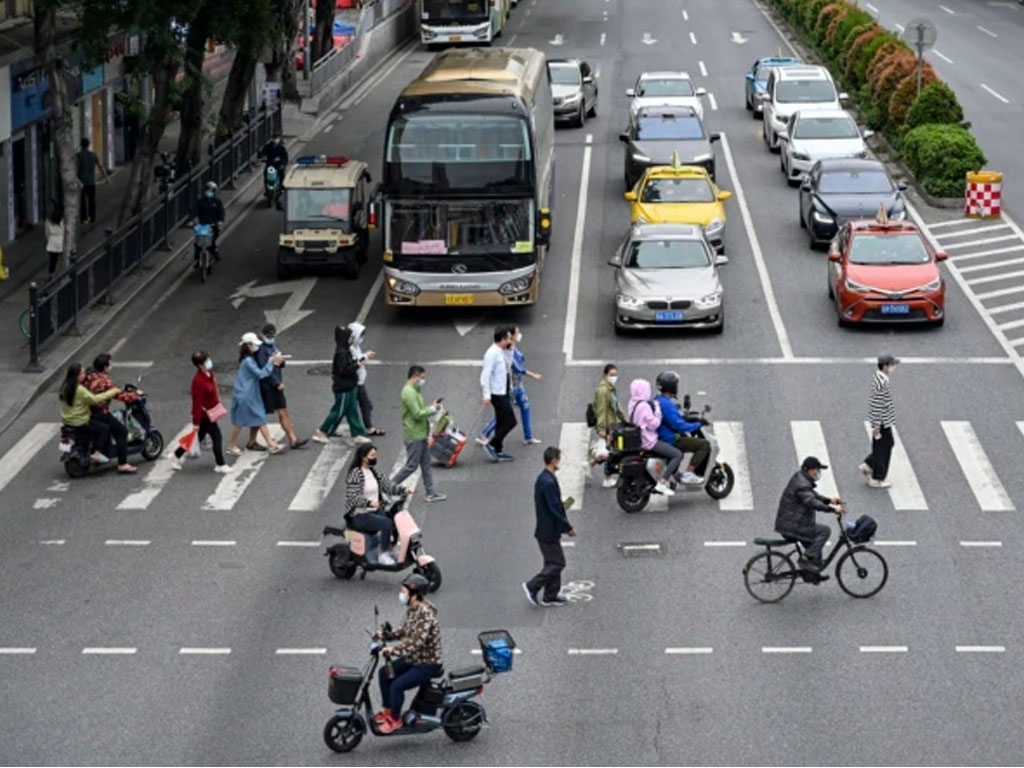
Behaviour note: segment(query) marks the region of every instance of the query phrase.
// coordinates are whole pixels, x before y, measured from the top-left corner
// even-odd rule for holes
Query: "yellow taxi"
[[[703,167],[682,165],[675,154],[672,165],[649,167],[633,189],[625,193],[625,199],[631,202],[631,223],[672,223],[701,225],[708,242],[720,253],[724,253],[726,220],[724,201],[732,197],[732,192],[720,190]]]

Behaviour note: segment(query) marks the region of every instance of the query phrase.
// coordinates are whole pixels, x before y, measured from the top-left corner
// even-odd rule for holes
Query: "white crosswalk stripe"
[[[289,506],[289,511],[317,511],[327,498],[349,461],[350,447],[338,440],[330,440],[322,449],[316,460],[304,479],[302,484]]]
[[[726,511],[754,510],[752,485],[747,456],[745,437],[742,423],[734,421],[720,421],[714,423],[714,431],[720,446],[719,460],[726,463],[732,468],[735,478],[735,483],[730,495],[719,501],[720,509]]]
[[[969,421],[942,421],[941,426],[966,479],[983,511],[1006,511],[1013,510],[1014,506],[991,464],[985,451]]]
[[[791,421],[791,427],[792,437],[796,451],[798,466],[807,456],[815,456],[825,465],[830,467],[822,472],[817,483],[817,491],[823,495],[830,497],[838,497],[839,495],[834,476],[835,472],[829,457],[822,428],[819,421]]]
[[[172,465],[172,459],[174,451],[178,446],[179,440],[187,434],[191,428],[182,428],[172,440],[165,445],[164,451],[153,467],[142,479],[142,486],[131,493],[119,502],[117,509],[122,510],[144,510],[148,508],[176,473]]]
[[[572,497],[575,501],[573,508],[576,512],[584,508],[584,497],[589,456],[589,445],[590,431],[585,422],[568,422],[562,424],[558,446],[563,451],[558,476],[563,498]],[[596,469],[593,473],[596,478],[602,473]]]
[[[246,450],[234,463],[232,473],[223,476],[214,492],[207,499],[203,506],[203,510],[216,511],[228,511],[232,509],[255,478],[270,456],[267,451],[259,452]],[[278,424],[269,425],[272,438],[276,443],[284,436],[284,432]]]
[[[4,456],[2,460],[2,472],[0,472],[0,492],[4,489],[14,478],[34,457],[42,447],[56,438],[60,429],[60,423],[36,423]],[[54,445],[54,454],[56,459],[56,445]]]
[[[892,484],[889,489],[889,495],[895,509],[899,511],[921,511],[929,509],[926,500],[910,462],[907,452],[899,435],[897,428],[893,427],[894,444],[887,478]],[[870,422],[865,421],[865,428],[870,440],[872,428]]]

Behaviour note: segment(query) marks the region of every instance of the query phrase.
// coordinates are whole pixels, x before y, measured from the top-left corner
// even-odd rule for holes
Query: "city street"
[[[148,292],[86,355],[113,350],[115,382],[142,379],[154,418],[170,447],[189,419],[192,350],[209,350],[223,397],[229,405],[240,335],[276,316],[290,409],[302,437],[309,436],[329,410],[334,326],[360,320],[379,359],[368,371],[383,469],[404,463],[398,397],[411,363],[427,367],[426,401],[442,395],[460,428],[481,427],[480,362],[497,324],[518,323],[528,367],[545,378],[528,386],[539,445],[523,446],[519,429],[505,442],[516,462],[494,465],[472,440],[455,468],[433,473],[446,502],[426,504],[420,486],[411,507],[445,579],[436,595],[447,667],[472,665],[480,630],[506,628],[521,648],[512,673],[497,676],[482,696],[490,726],[469,744],[454,744],[441,733],[414,739],[366,739],[350,757],[329,752],[320,733],[334,709],[326,694],[330,664],[363,665],[375,605],[392,623],[402,620],[397,573],[341,582],[330,574],[319,536],[324,524],[341,525],[351,441],[339,438],[276,455],[247,452],[230,475],[214,475],[209,454],[175,472],[165,456],[128,477],[106,472],[71,482],[56,457],[60,419],[56,391],[42,395],[0,439],[0,579],[4,594],[0,630],[0,764],[601,765],[656,764],[1017,764],[1023,748],[1024,602],[1006,565],[1021,561],[1024,445],[1022,277],[1012,268],[983,283],[968,267],[996,268],[1009,241],[958,249],[959,213],[918,207],[914,214],[948,251],[946,321],[942,328],[840,328],[826,292],[826,253],[809,250],[796,199],[743,102],[744,75],[755,60],[787,45],[753,0],[521,0],[500,43],[589,61],[601,86],[596,119],[558,130],[552,241],[536,306],[515,310],[401,310],[384,305],[379,242],[358,281],[314,273],[279,284],[274,259],[283,215],[259,200],[238,215],[221,241],[222,260],[205,286],[188,272],[170,293]],[[616,335],[612,326],[614,271],[607,263],[629,228],[620,134],[627,122],[626,90],[643,70],[685,69],[706,90],[705,123],[717,133],[717,184],[729,192],[725,332]],[[682,494],[629,516],[585,469],[589,437],[584,415],[606,362],[618,363],[623,401],[632,380],[675,369],[696,404],[710,403],[723,455],[738,477],[730,497]],[[772,527],[782,488],[808,453],[830,465],[821,488],[879,522],[875,545],[890,565],[886,589],[869,600],[851,600],[834,583],[799,584],[781,604],[760,605],[744,590],[742,568]],[[379,178],[386,117],[399,92],[435,55],[417,43],[374,76],[299,154],[342,154],[365,160]],[[564,577],[574,602],[561,610],[528,605],[520,585],[541,567],[534,531],[533,486],[546,444],[562,447],[561,494],[576,498]],[[857,467],[870,447],[865,422],[875,358],[884,352],[904,359],[893,375],[898,437],[889,490],[869,489]],[[970,90],[937,65],[966,105],[1001,123],[1002,102],[974,107]],[[985,133],[982,116],[970,114],[990,160],[1011,134]],[[904,0],[895,19],[917,12]]]

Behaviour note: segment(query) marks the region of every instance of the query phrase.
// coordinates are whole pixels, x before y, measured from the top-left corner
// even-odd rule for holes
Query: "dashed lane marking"
[[[668,647],[664,649],[666,655],[707,655],[713,653],[713,647]]]
[[[697,40],[695,34],[692,32],[690,32],[689,35],[690,40],[693,45],[697,45]]]
[[[990,36],[993,38],[997,38],[998,36],[997,34],[980,25],[976,25],[977,29],[985,34]]]
[[[1004,104],[1009,104],[1010,100],[999,93],[987,85],[982,82],[981,87]]]
[[[0,647],[0,655],[34,655],[37,651],[37,647]]]
[[[932,48],[932,53],[950,65],[954,64],[954,61],[944,54],[937,49]]]
[[[230,647],[182,647],[179,651],[179,655],[228,655],[232,652]]]
[[[970,548],[997,548],[1002,547],[1002,541],[982,541],[976,540],[972,541],[968,540],[963,540],[959,542],[961,547]]]
[[[191,540],[191,546],[198,547],[229,547],[236,546],[237,541],[233,540]]]
[[[300,655],[325,655],[327,649],[323,647],[310,647],[306,648],[298,647],[287,647],[283,648],[279,648],[275,650],[275,655],[283,656]]]
[[[716,541],[704,541],[703,544],[706,547],[743,547],[747,545],[746,541],[738,540],[720,540]]]
[[[316,547],[320,546],[320,541],[293,541],[284,540],[275,542],[277,547]]]
[[[717,102],[713,93],[707,92],[707,97],[713,111],[718,111],[718,106]]]
[[[618,648],[568,648],[568,655],[585,656],[593,656],[614,655],[618,655]]]
[[[870,542],[875,546],[886,547],[910,547],[917,546],[917,541],[911,540],[889,540],[887,541],[874,541]]]
[[[66,543],[66,539],[51,539],[47,540],[42,540],[38,543],[41,545],[48,546],[61,546]]]
[[[151,545],[151,540],[114,539],[108,539],[104,542],[106,547],[107,546],[138,547],[145,547]]]
[[[860,646],[859,649],[861,653],[908,653],[908,646]]]
[[[702,60],[698,62],[698,63],[701,74],[703,77],[707,77],[708,72],[704,61]]]
[[[761,648],[762,654],[803,654],[812,652],[812,646],[792,646],[788,647],[766,646]]]
[[[86,647],[82,649],[82,655],[134,655],[137,651],[137,647]]]
[[[984,646],[980,645],[957,645],[954,650],[958,653],[1001,653],[1005,652],[1005,646],[999,645],[988,645]]]

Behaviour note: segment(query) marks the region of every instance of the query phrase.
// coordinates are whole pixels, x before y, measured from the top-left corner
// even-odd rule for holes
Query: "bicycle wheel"
[[[31,339],[31,330],[29,320],[29,310],[25,309],[19,317],[19,328],[26,339]]]
[[[885,585],[888,575],[887,561],[877,552],[862,545],[850,549],[840,557],[835,570],[838,583],[843,591],[854,598],[868,598],[878,593]],[[849,566],[844,568],[848,562]]]
[[[200,279],[202,283],[205,283],[209,272],[209,263],[210,259],[208,250],[207,248],[203,248],[200,253],[199,267]]]
[[[789,556],[784,553],[767,550],[755,556],[745,565],[743,570],[745,587],[750,595],[762,603],[773,603],[782,600],[793,589],[797,573]]]

